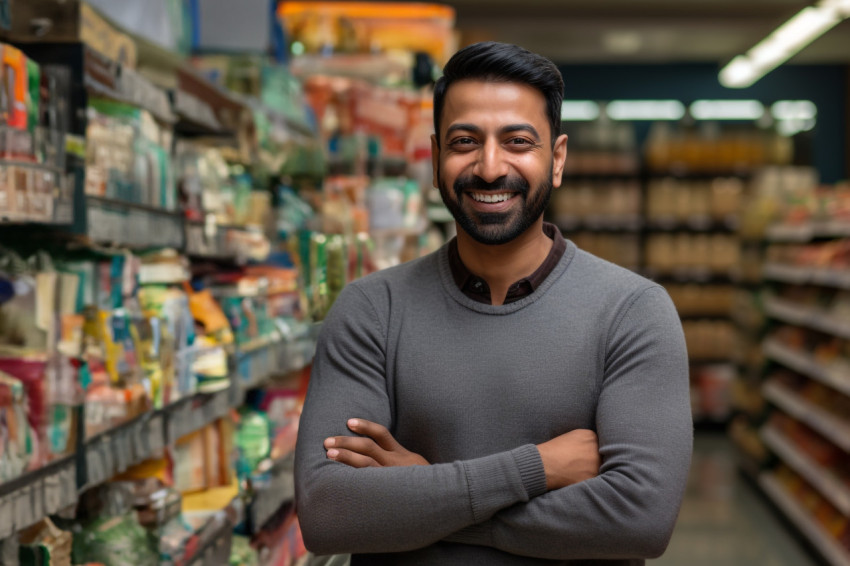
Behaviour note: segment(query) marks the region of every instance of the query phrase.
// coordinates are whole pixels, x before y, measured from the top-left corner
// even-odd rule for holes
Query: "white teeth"
[[[506,201],[512,197],[512,193],[497,194],[493,194],[471,193],[473,199],[480,202],[491,203],[496,203]]]

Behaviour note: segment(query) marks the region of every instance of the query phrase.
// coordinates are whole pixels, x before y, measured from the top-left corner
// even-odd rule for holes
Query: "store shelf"
[[[215,515],[209,522],[200,529],[196,535],[198,543],[191,555],[185,558],[184,565],[189,566],[222,565],[229,564],[234,526],[226,517]]]
[[[846,270],[828,269],[803,266],[794,266],[776,263],[768,263],[763,266],[762,274],[765,279],[798,285],[816,285],[841,289],[850,290],[850,271]]]
[[[841,238],[850,237],[850,225],[847,221],[831,220],[825,221],[815,221],[797,225],[778,225],[770,226],[766,232],[765,237],[768,241],[777,242],[792,242],[801,243],[808,242],[815,239],[834,238]]]
[[[639,180],[641,175],[641,171],[635,169],[631,171],[611,172],[584,170],[586,171],[576,170],[564,170],[562,180],[565,185],[578,181],[632,181]],[[571,153],[571,159],[575,158]]]
[[[833,566],[850,566],[850,553],[846,550],[816,522],[812,517],[781,485],[772,473],[766,472],[759,476],[758,483],[765,493],[823,556]]]
[[[769,338],[764,341],[762,349],[765,356],[795,371],[832,388],[846,395],[850,395],[850,374],[846,360],[826,366],[820,363],[810,354],[796,351],[784,345],[776,339]]]
[[[412,226],[388,227],[370,228],[369,233],[375,239],[395,237],[417,237],[423,235],[426,231],[428,227],[428,223],[425,219],[421,219],[416,225]]]
[[[670,271],[662,271],[656,268],[650,267],[646,267],[640,271],[644,276],[657,282],[714,284],[733,284],[738,282],[739,278],[738,273],[729,272],[713,271],[707,268],[681,268]]]
[[[773,297],[767,297],[764,301],[764,307],[766,314],[778,320],[794,325],[803,326],[846,339],[850,339],[850,322],[832,314],[828,309],[816,309],[800,305],[793,302]]]
[[[95,95],[121,102],[144,109],[151,113],[154,117],[163,122],[172,123],[176,121],[169,98],[165,91],[157,87],[133,69],[127,67],[105,56],[94,49],[84,45],[83,52],[83,82],[86,90]]]
[[[699,171],[691,169],[684,165],[678,166],[675,164],[670,164],[668,169],[650,169],[648,173],[648,177],[653,179],[670,178],[692,180],[713,180],[717,178],[740,178],[744,179],[753,176],[753,168],[744,168],[710,171]]]
[[[215,393],[198,393],[186,399],[180,400],[163,410],[166,415],[165,433],[166,443],[171,444],[178,439],[201,429],[218,419],[226,416],[232,407],[231,392],[229,388]]]
[[[62,169],[47,164],[5,159],[0,159],[0,172],[7,192],[3,208],[0,211],[0,225],[11,224],[11,225],[34,224],[47,226],[52,225],[69,225],[73,220],[73,204],[67,195],[65,174]]]
[[[147,412],[122,424],[97,434],[86,440],[84,446],[84,459],[83,490],[103,483],[118,474],[148,459],[161,456],[165,445],[164,426],[167,410]]]
[[[252,533],[259,532],[282,507],[294,501],[295,492],[294,481],[294,452],[271,463],[267,470],[263,471],[263,479],[259,481],[252,481],[253,495],[248,511]]]
[[[790,467],[803,477],[845,516],[850,517],[850,488],[834,475],[798,449],[795,445],[773,426],[767,425],[761,431],[761,436],[766,445]]]
[[[21,476],[0,484],[0,540],[8,537],[18,530],[26,528],[59,511],[77,503],[77,473],[74,454],[56,460],[38,469],[30,471]]]
[[[151,206],[92,195],[86,195],[86,234],[94,243],[110,244],[135,249],[166,247],[182,249],[184,240],[182,216],[177,212]]]
[[[673,218],[660,218],[650,219],[647,223],[647,230],[651,231],[672,232],[704,232],[709,233],[713,232],[730,233],[734,232],[738,229],[739,223],[737,218],[733,217],[722,220],[718,220],[709,216],[696,216],[685,219]]]
[[[596,216],[582,217],[561,216],[554,219],[554,223],[562,231],[567,232],[588,231],[622,233],[627,233],[638,232],[643,228],[643,223],[640,217],[612,217]]]
[[[801,397],[790,389],[774,381],[768,381],[762,387],[762,391],[766,400],[770,401],[789,415],[802,422],[844,450],[850,452],[850,421],[836,416]]]

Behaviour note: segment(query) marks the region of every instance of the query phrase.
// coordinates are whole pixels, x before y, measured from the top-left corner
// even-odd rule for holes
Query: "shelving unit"
[[[814,487],[841,512],[845,515],[850,516],[850,488],[829,471],[825,469],[801,451],[779,431],[769,425],[762,429],[761,435],[766,445],[790,467],[803,477],[808,483]]]
[[[850,451],[850,421],[838,417],[828,412],[816,405],[802,398],[793,391],[782,385],[768,380],[764,385],[762,390],[765,398],[789,415],[810,427],[846,451]]]
[[[147,308],[136,305],[136,287],[184,288],[196,276],[214,270],[245,274],[253,243],[263,238],[267,249],[272,232],[247,206],[241,215],[217,215],[213,224],[203,201],[199,206],[202,216],[192,214],[171,171],[178,139],[207,144],[254,176],[246,198],[255,199],[254,190],[263,189],[264,202],[272,203],[273,177],[253,170],[259,159],[250,146],[267,140],[251,128],[265,119],[276,141],[261,147],[266,153],[285,143],[287,148],[317,142],[315,128],[269,108],[264,102],[217,87],[180,58],[148,45],[146,56],[166,63],[156,76],[173,78],[156,84],[132,63],[122,64],[81,41],[80,18],[92,9],[73,0],[50,12],[60,24],[42,36],[20,39],[25,55],[39,68],[63,68],[69,76],[62,100],[68,108],[67,129],[56,136],[55,147],[64,159],[55,164],[0,159],[0,172],[15,190],[8,201],[0,200],[0,238],[26,256],[42,248],[78,276],[80,269],[91,269],[79,277],[79,293],[71,312],[85,320],[87,306],[110,318],[117,311],[128,318],[107,323],[115,342],[97,342],[104,352],[119,342],[117,324],[127,324]],[[89,385],[78,368],[90,362],[91,350],[66,355],[62,371],[72,372],[77,397],[66,399],[74,428],[60,457],[37,454],[39,468],[0,483],[0,547],[17,556],[17,533],[47,518],[73,517],[77,505],[121,474],[146,463],[176,456],[180,445],[214,432],[223,446],[230,430],[221,423],[257,398],[260,388],[287,396],[300,392],[313,356],[319,324],[309,326],[274,320],[275,331],[241,344],[211,348],[227,353],[227,380],[213,372],[206,382],[189,370],[197,353],[209,347],[194,332],[182,343],[174,336],[194,323],[188,302],[180,313],[190,317],[175,323],[174,313],[142,316],[160,322],[146,326],[147,336],[134,335],[133,360],[117,359],[133,368],[96,383],[113,396],[102,403],[117,403],[119,391],[127,405],[120,408],[133,417],[122,421],[112,413],[98,423]],[[268,484],[245,493],[234,471],[218,472],[218,478],[232,478],[235,498],[200,524],[187,542],[182,564],[228,564],[235,525],[248,521],[256,535],[293,501],[294,487],[291,454],[271,464]],[[133,136],[155,123],[160,138],[144,140],[165,156],[160,162],[138,153],[130,154],[129,178],[113,179],[122,172],[103,167],[93,184],[87,178],[93,153],[83,149],[98,103],[133,116]],[[175,378],[168,393],[154,393],[170,369]],[[158,356],[162,343],[172,367],[143,357]],[[141,382],[158,369],[161,381],[157,386]],[[149,387],[130,403],[130,386]],[[29,33],[17,22],[10,41]],[[65,154],[65,133],[77,152]],[[176,383],[183,372],[191,378],[188,387]],[[52,411],[56,399],[44,397],[45,409]],[[29,18],[37,15],[30,5],[21,8]],[[26,459],[33,466],[37,455],[27,452]]]
[[[764,300],[765,313],[774,319],[793,325],[803,326],[845,339],[850,339],[850,322],[832,314],[831,310],[820,308],[815,309],[799,305],[790,301],[771,296],[767,296]]]
[[[126,422],[82,440],[74,453],[10,481],[0,484],[0,504],[14,508],[17,520],[11,524],[0,523],[0,540],[12,534],[77,503],[78,494],[103,483],[129,468],[151,458],[160,457],[165,447],[219,419],[227,417],[230,410],[243,404],[246,391],[263,387],[275,376],[294,372],[310,363],[315,336],[315,331],[309,338],[290,343],[281,341],[255,346],[251,353],[265,351],[289,363],[269,369],[249,382],[233,377],[230,388],[213,394],[199,393],[179,400],[163,408],[146,412]],[[274,465],[273,486],[256,492],[264,501],[256,508],[262,521],[253,523],[260,526],[278,509],[292,499],[292,456]],[[288,345],[295,355],[289,358],[283,345]]]
[[[759,430],[759,439],[772,458],[762,463],[757,483],[777,507],[832,566],[850,565],[850,552],[825,526],[833,512],[850,519],[850,487],[841,472],[844,460],[850,461],[850,422],[842,412],[842,398],[850,397],[850,362],[844,355],[843,341],[850,340],[850,327],[840,314],[826,306],[841,298],[850,287],[850,271],[829,267],[828,251],[848,235],[847,224],[831,218],[813,218],[796,224],[780,222],[767,227],[762,244],[765,261],[762,267],[762,282],[757,297],[766,322],[757,335],[760,341],[759,352],[763,361],[759,374],[762,380],[761,393],[769,408],[762,417],[751,422]],[[831,203],[830,199],[843,198],[840,193],[815,192],[813,188],[807,210],[840,210],[839,202]],[[821,250],[819,265],[810,267],[806,259]],[[828,343],[834,346],[834,351],[821,347]]]
[[[782,512],[827,560],[832,566],[850,566],[850,554],[831,537],[791,495],[787,493],[772,474],[766,472],[759,476],[758,483],[761,488]]]
[[[787,265],[775,263],[768,263],[764,265],[763,274],[764,278],[772,281],[798,285],[817,285],[839,289],[850,290],[850,275],[847,271],[830,269]]]

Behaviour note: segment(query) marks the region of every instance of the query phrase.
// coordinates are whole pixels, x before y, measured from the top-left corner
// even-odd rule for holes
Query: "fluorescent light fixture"
[[[735,57],[728,65],[721,70],[719,77],[720,83],[729,88],[744,88],[750,86],[767,73],[786,61],[814,40],[850,15],[850,0],[822,0],[818,5],[806,7],[778,28],[744,55]]]
[[[822,0],[821,5],[827,8],[833,9],[837,11],[841,16],[845,17],[850,17],[850,0]]]
[[[691,104],[690,108],[690,112],[693,117],[698,120],[756,120],[762,117],[764,113],[764,106],[759,102],[755,100],[698,100]]]
[[[810,120],[815,119],[817,112],[817,108],[813,102],[806,100],[799,100],[797,101],[787,100],[778,101],[771,106],[771,115],[777,120]]]
[[[561,121],[592,121],[597,119],[600,115],[599,105],[595,102],[591,101],[573,100],[563,100],[561,107]]]
[[[812,130],[817,122],[813,119],[804,120],[794,119],[782,120],[777,122],[777,130],[780,135],[787,136],[789,137],[801,132]]]
[[[606,112],[609,117],[614,120],[664,120],[677,121],[685,115],[685,107],[681,102],[674,100],[614,100],[607,105]]]

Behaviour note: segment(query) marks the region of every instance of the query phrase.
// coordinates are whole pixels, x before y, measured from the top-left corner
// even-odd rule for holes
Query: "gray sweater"
[[[603,564],[637,565],[664,552],[673,530],[689,470],[692,442],[687,356],[678,316],[664,288],[567,244],[567,250],[549,277],[529,296],[509,305],[484,305],[464,296],[452,279],[445,246],[433,254],[349,284],[338,298],[321,331],[297,442],[295,472],[297,509],[306,546],[316,554],[353,553],[352,564],[435,565]],[[323,439],[349,434],[345,420],[356,417],[383,423],[403,446],[427,458],[431,466],[355,469],[327,459]],[[597,431],[602,461],[599,477],[547,493],[542,462],[535,445],[580,427]]]

